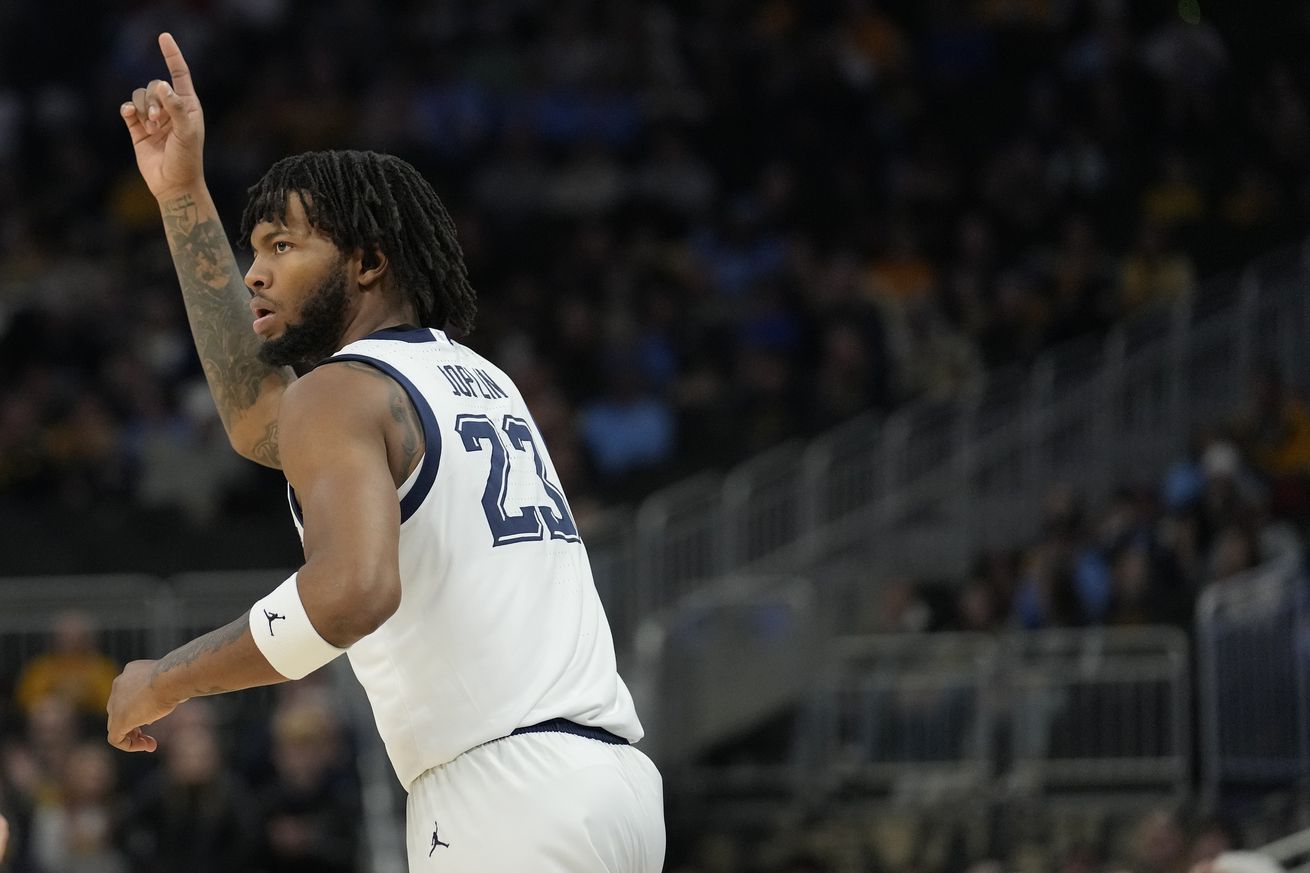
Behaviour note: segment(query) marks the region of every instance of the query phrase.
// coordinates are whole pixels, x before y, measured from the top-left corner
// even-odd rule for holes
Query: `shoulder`
[[[341,360],[329,358],[298,379],[287,389],[284,401],[284,412],[289,407],[292,412],[309,410],[321,406],[341,410],[346,402],[357,404],[386,396],[394,380],[380,369],[365,362],[351,359]]]
[[[333,429],[351,429],[382,423],[387,415],[392,403],[391,396],[399,386],[387,375],[369,364],[353,360],[335,361],[329,359],[297,380],[285,391],[280,412],[280,428],[284,434],[302,424],[331,425]]]

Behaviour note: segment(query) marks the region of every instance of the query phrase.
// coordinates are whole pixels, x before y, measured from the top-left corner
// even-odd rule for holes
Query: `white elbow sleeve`
[[[293,574],[268,595],[254,604],[249,614],[249,626],[256,645],[275,670],[288,679],[299,679],[320,668],[346,651],[330,644],[320,636],[307,615],[298,590],[298,574]]]

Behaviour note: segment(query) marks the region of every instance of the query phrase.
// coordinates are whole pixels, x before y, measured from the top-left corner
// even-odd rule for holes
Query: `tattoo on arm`
[[[200,697],[201,696],[211,696],[228,692],[230,689],[219,687],[210,688],[198,691],[194,696]]]
[[[250,329],[246,288],[219,218],[205,213],[192,195],[184,195],[162,203],[163,220],[197,349],[223,424],[229,430],[237,417],[256,403],[265,381],[272,377],[289,384],[291,375],[283,368],[270,367],[258,359],[259,340]],[[265,436],[274,440],[271,457],[276,458],[276,426]],[[262,450],[267,456],[270,449],[265,445]]]
[[[412,403],[402,388],[393,381],[391,380],[390,408],[393,420],[401,427],[401,449],[403,457],[403,469],[408,476],[422,451],[423,436]]]
[[[388,403],[392,420],[396,423],[397,427],[392,433],[398,437],[398,447],[401,453],[402,467],[406,476],[410,474],[424,450],[424,441],[421,426],[412,402],[405,391],[394,379],[372,366],[356,361],[343,361],[344,365],[354,370],[367,373],[386,382],[388,386]]]
[[[278,429],[279,425],[276,419],[267,424],[264,436],[253,446],[252,453],[254,460],[266,466],[277,468],[281,467],[278,443]]]
[[[202,636],[174,650],[156,663],[153,669],[152,680],[178,668],[189,666],[204,655],[219,651],[231,645],[242,637],[248,626],[248,618],[244,615],[229,624]],[[231,689],[213,687],[202,692],[207,695],[221,693]]]

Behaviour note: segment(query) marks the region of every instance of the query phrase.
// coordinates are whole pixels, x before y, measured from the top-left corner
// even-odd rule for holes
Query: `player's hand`
[[[9,826],[7,820],[0,814],[0,862],[3,862],[6,851],[9,833]]]
[[[109,744],[126,752],[154,752],[157,747],[157,739],[142,732],[142,727],[147,726],[172,712],[178,704],[159,700],[151,684],[151,679],[156,660],[139,660],[128,663],[122,672],[113,682],[107,708],[108,718],[107,731]]]
[[[131,100],[122,104],[120,111],[132,140],[139,171],[152,193],[161,200],[190,190],[203,181],[203,151],[204,129],[203,114],[186,61],[171,34],[165,32],[159,36],[159,44],[172,81],[152,80],[146,87],[134,89]]]

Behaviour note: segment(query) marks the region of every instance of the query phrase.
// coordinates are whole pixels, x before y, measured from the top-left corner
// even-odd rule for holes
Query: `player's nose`
[[[267,288],[271,283],[271,277],[267,270],[263,269],[257,260],[244,275],[244,281],[247,288],[256,293]]]

